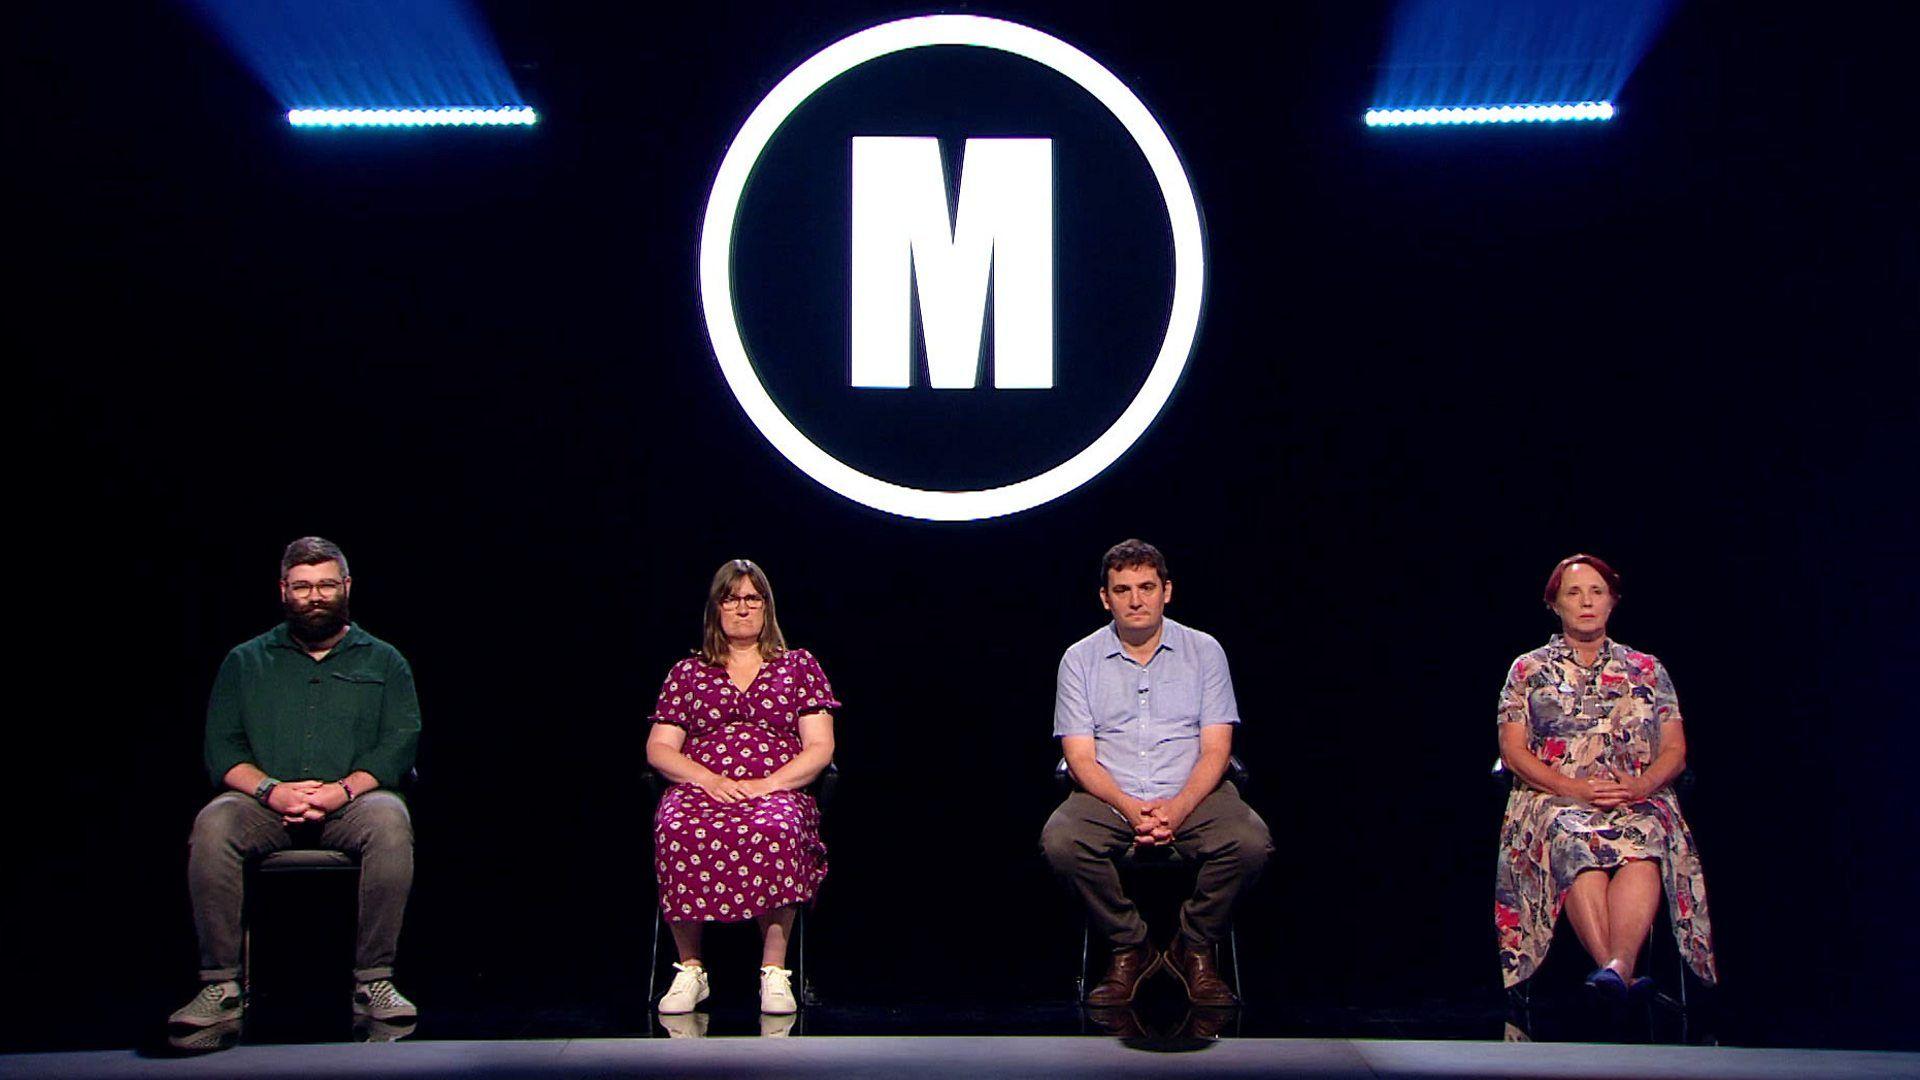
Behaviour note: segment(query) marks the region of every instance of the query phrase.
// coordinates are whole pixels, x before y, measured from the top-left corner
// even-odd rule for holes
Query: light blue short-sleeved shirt
[[[1096,741],[1096,758],[1128,796],[1154,801],[1178,795],[1198,760],[1200,728],[1215,724],[1238,724],[1240,719],[1225,652],[1213,636],[1165,618],[1156,654],[1144,665],[1128,656],[1111,622],[1068,648],[1061,659],[1057,675],[1053,735],[1092,735]]]

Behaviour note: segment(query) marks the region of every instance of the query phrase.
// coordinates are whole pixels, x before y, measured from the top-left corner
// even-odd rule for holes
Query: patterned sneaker
[[[774,965],[766,965],[760,968],[760,991],[761,1013],[772,1015],[787,1015],[796,1013],[798,1006],[791,984],[791,971]]]
[[[692,1012],[697,1005],[707,999],[710,993],[707,972],[702,964],[685,965],[676,962],[673,966],[677,972],[668,990],[658,1004],[657,1011],[664,1015],[678,1015]]]
[[[239,1018],[245,1008],[242,992],[237,981],[208,982],[188,1003],[170,1015],[169,1024],[188,1027],[204,1027]]]
[[[357,984],[352,996],[353,1014],[381,1021],[417,1019],[418,1011],[414,1003],[401,994],[389,979],[378,979]]]

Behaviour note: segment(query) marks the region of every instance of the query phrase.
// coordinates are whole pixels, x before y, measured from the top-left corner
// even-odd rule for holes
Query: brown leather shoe
[[[1131,1003],[1140,982],[1163,962],[1163,957],[1147,943],[1139,946],[1116,948],[1113,952],[1105,975],[1086,997],[1086,1005],[1097,1007],[1119,1006]]]
[[[1237,999],[1218,971],[1213,946],[1195,947],[1180,934],[1175,934],[1175,940],[1164,958],[1168,968],[1184,985],[1190,1002],[1197,1006],[1226,1007],[1238,1005]]]

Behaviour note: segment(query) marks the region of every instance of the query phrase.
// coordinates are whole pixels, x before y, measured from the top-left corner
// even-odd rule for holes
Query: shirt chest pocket
[[[385,678],[377,674],[337,671],[329,673],[328,686],[331,695],[339,704],[340,711],[362,725],[378,723],[385,690]]]

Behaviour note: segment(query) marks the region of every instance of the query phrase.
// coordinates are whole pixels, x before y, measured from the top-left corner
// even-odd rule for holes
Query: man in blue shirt
[[[1163,555],[1150,544],[1129,539],[1104,554],[1099,597],[1113,621],[1068,648],[1058,668],[1054,728],[1077,788],[1048,819],[1040,845],[1053,870],[1086,904],[1095,929],[1113,946],[1108,970],[1086,999],[1093,1006],[1130,1003],[1140,982],[1163,965],[1180,980],[1196,1005],[1227,1006],[1238,1003],[1216,967],[1215,944],[1226,934],[1235,898],[1261,871],[1273,849],[1267,826],[1225,778],[1238,711],[1224,650],[1212,636],[1164,617],[1172,586]],[[1198,867],[1194,891],[1180,908],[1178,929],[1164,955],[1155,949],[1137,907],[1125,896],[1115,859],[1130,849],[1171,848]]]

